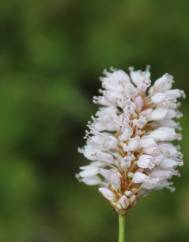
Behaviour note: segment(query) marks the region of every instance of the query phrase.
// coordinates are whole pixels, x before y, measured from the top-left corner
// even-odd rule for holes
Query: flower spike
[[[100,92],[100,96],[94,98],[94,102],[100,106],[95,116],[88,125],[89,129],[86,135],[86,145],[79,151],[90,161],[89,165],[81,167],[81,171],[77,176],[78,180],[88,185],[97,185],[101,194],[108,200],[115,210],[120,214],[124,215],[129,209],[133,207],[138,200],[152,191],[167,188],[174,190],[172,185],[171,178],[179,175],[178,167],[183,165],[182,155],[178,147],[170,142],[181,139],[179,132],[179,126],[177,119],[181,117],[181,113],[177,110],[179,105],[178,99],[184,96],[184,92],[178,89],[172,89],[173,79],[172,75],[166,74],[158,79],[151,86],[150,72],[148,68],[144,71],[129,68],[129,74],[121,70],[104,71],[104,76],[100,78],[102,85]]]

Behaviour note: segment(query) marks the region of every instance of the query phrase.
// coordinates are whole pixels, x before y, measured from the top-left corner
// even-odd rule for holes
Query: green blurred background
[[[117,217],[109,205],[94,188],[79,184],[75,178],[75,174],[78,170],[80,165],[86,164],[86,160],[77,152],[77,147],[84,144],[83,138],[86,124],[96,109],[91,100],[100,86],[98,78],[104,68],[114,67],[126,69],[130,65],[144,69],[147,64],[151,65],[152,76],[153,80],[166,72],[173,74],[176,80],[175,86],[184,90],[188,94],[189,68],[189,0],[176,1],[170,0],[131,0],[123,1],[103,0],[99,1],[53,0],[40,1],[34,0],[1,0],[0,5],[0,150],[1,157],[0,174],[0,242],[115,242],[117,238]],[[165,191],[155,192],[141,201],[127,216],[127,242],[189,242],[189,162],[188,138],[189,130],[189,117],[188,102],[186,98],[182,107],[184,114],[182,121],[184,138],[181,145],[185,156],[185,167],[181,169],[182,179],[173,179],[177,188],[175,194]]]

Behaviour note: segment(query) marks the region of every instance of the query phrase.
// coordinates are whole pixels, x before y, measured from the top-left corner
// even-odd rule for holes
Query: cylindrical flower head
[[[129,74],[121,70],[111,70],[110,72],[104,71],[104,77],[100,78],[102,85],[101,96],[94,97],[94,102],[100,106],[95,116],[88,125],[89,129],[86,135],[86,145],[80,151],[90,161],[89,165],[81,167],[81,171],[77,176],[78,179],[88,185],[97,185],[101,193],[111,204],[118,213],[125,214],[137,201],[140,197],[144,196],[154,190],[158,190],[164,188],[174,189],[172,185],[171,178],[175,175],[179,175],[177,168],[183,164],[182,155],[178,147],[170,142],[182,139],[179,133],[180,127],[176,120],[182,116],[178,109],[179,104],[178,99],[184,96],[184,92],[177,89],[172,89],[173,77],[167,73],[157,80],[151,87],[150,73],[148,68],[144,71],[131,69]]]

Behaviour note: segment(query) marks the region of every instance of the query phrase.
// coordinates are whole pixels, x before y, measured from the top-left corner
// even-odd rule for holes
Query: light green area
[[[125,220],[126,216],[122,215],[119,215],[118,222],[118,242],[126,242],[125,237],[125,231],[126,233],[125,226]]]

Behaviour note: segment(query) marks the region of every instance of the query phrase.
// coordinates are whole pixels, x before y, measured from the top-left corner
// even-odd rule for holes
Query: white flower
[[[145,155],[141,155],[138,160],[137,163],[138,167],[143,168],[150,168],[152,167],[153,169],[152,165],[153,167],[152,163],[153,165],[153,156],[144,154]]]
[[[109,189],[105,187],[100,187],[99,190],[106,199],[113,202],[116,198],[115,193],[113,192]]]
[[[179,132],[179,125],[177,121],[182,115],[177,109],[179,105],[178,99],[185,96],[183,92],[177,89],[172,89],[173,77],[166,73],[151,86],[150,74],[149,69],[142,71],[130,68],[130,75],[121,70],[104,71],[105,76],[100,79],[102,83],[101,96],[94,98],[94,102],[100,106],[99,110],[88,125],[89,129],[86,135],[86,144],[83,149],[78,150],[90,161],[89,165],[81,167],[81,171],[77,176],[78,179],[88,185],[98,185],[100,193],[107,199],[118,213],[124,214],[135,204],[138,199],[154,190],[165,188],[173,189],[171,180],[172,176],[179,175],[177,168],[183,164],[182,155],[177,146],[170,142],[181,139]]]
[[[135,173],[132,180],[133,183],[143,183],[145,180],[147,176],[148,175],[143,174],[145,173],[139,172],[138,171],[136,172]]]

